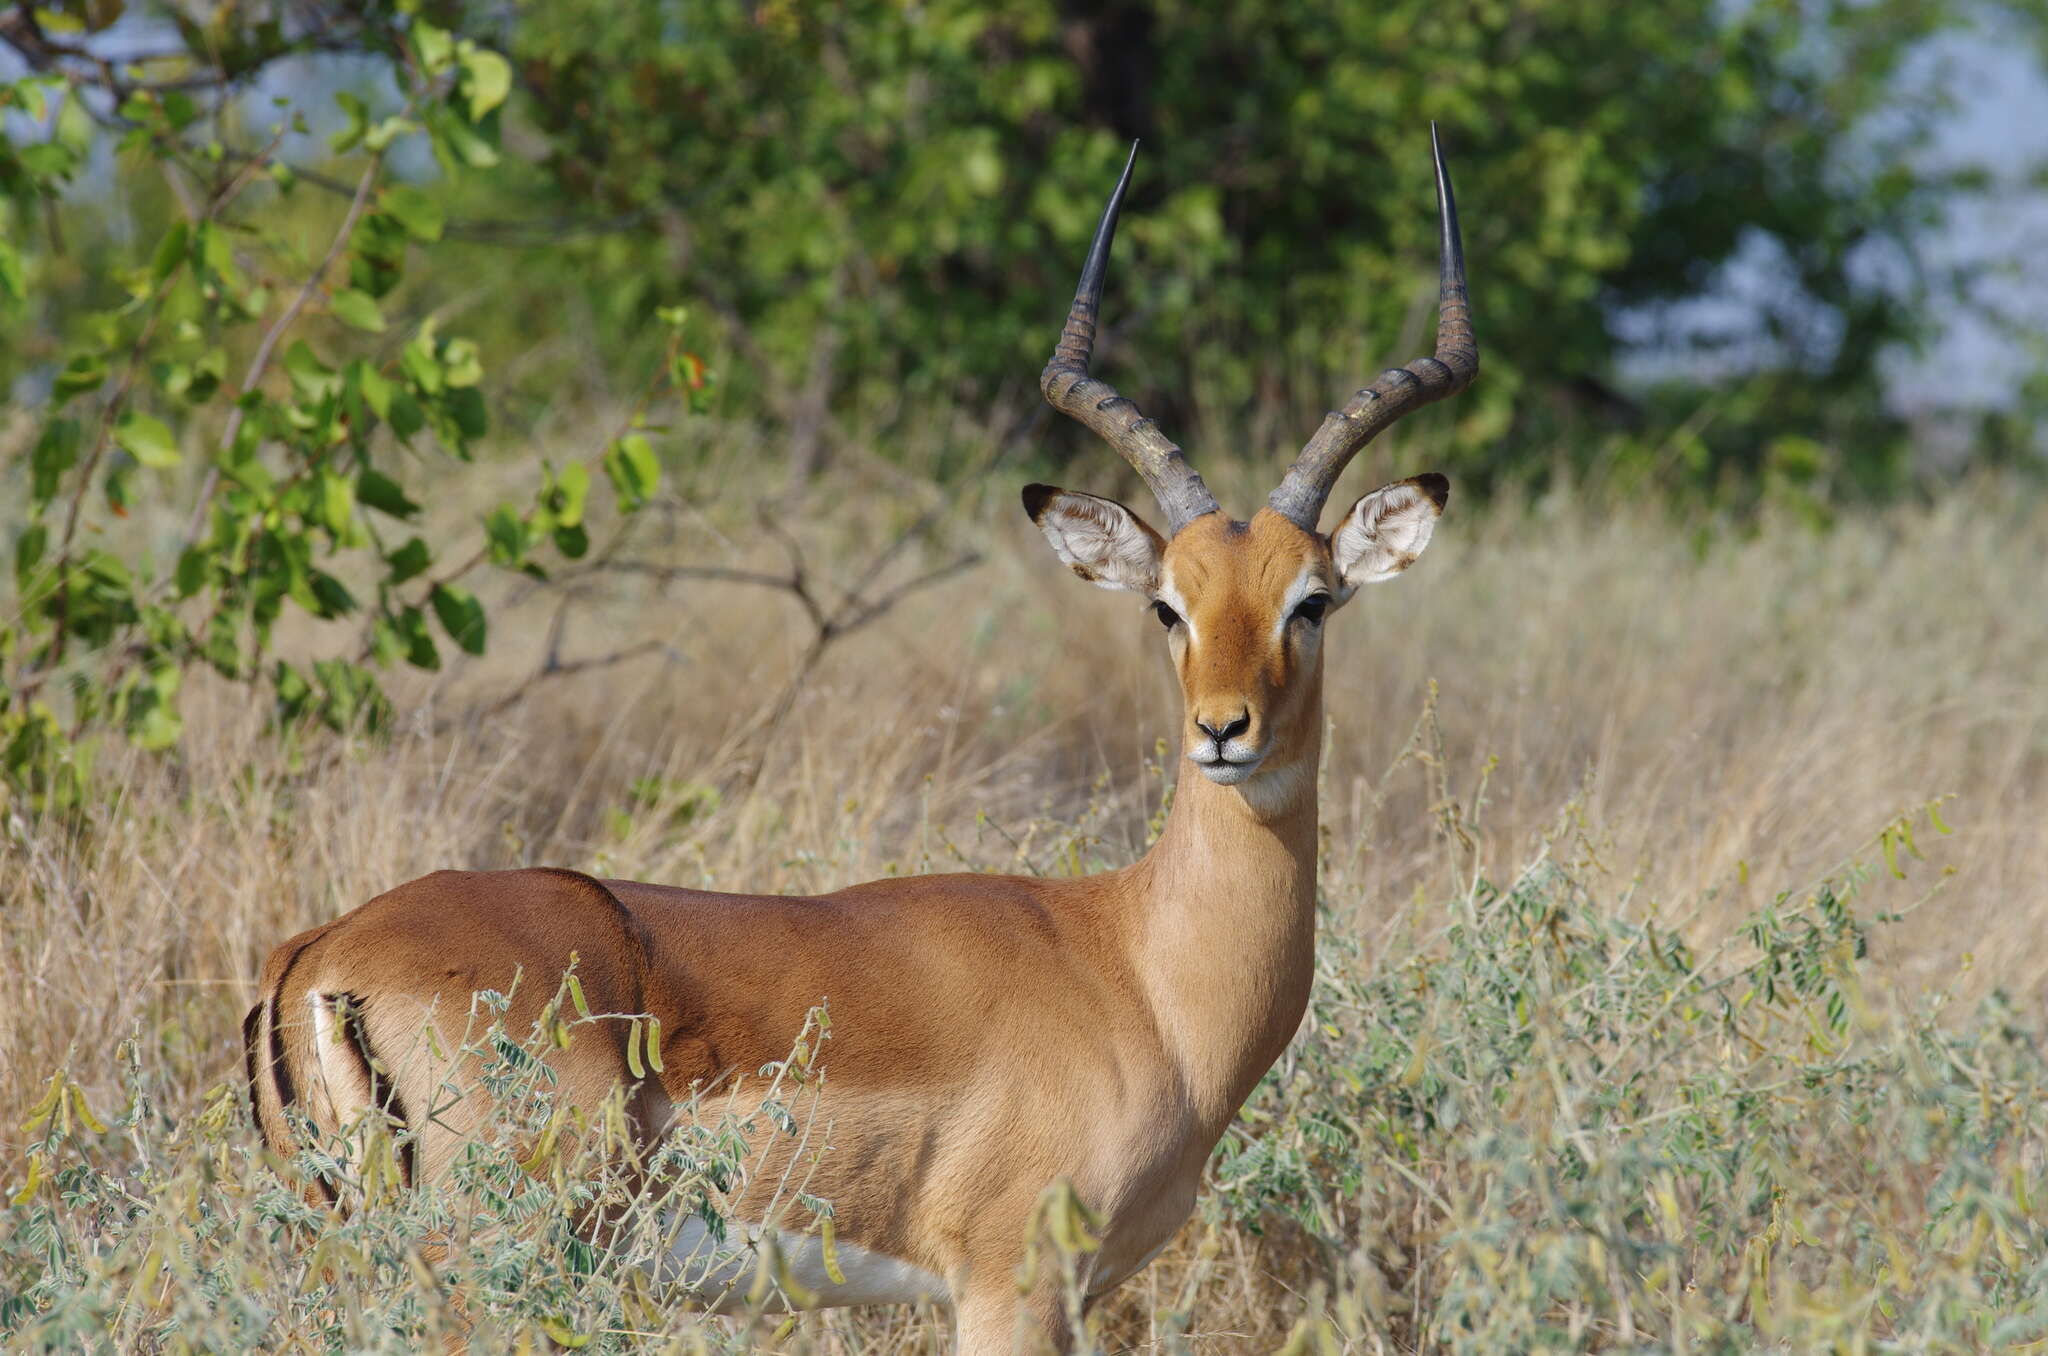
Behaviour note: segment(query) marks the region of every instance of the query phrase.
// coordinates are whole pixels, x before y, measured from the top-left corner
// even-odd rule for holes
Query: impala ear
[[[1116,501],[1040,484],[1026,485],[1022,495],[1025,510],[1045,536],[1058,558],[1083,579],[1104,588],[1128,590],[1149,596],[1156,592],[1165,545],[1159,534],[1132,511]]]
[[[1426,547],[1449,495],[1449,482],[1441,474],[1427,473],[1380,488],[1359,499],[1331,537],[1333,559],[1347,594],[1362,584],[1385,581],[1408,568]]]

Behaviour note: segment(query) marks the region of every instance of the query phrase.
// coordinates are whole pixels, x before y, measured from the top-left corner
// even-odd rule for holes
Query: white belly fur
[[[683,1221],[657,1271],[661,1280],[679,1282],[718,1311],[742,1310],[771,1236],[786,1262],[789,1277],[812,1297],[798,1306],[776,1286],[762,1308],[772,1310],[951,1300],[948,1288],[942,1279],[909,1262],[838,1241],[833,1251],[845,1283],[834,1281],[825,1268],[823,1242],[816,1233],[802,1234],[732,1221],[723,1242],[714,1239],[702,1220],[693,1216]]]

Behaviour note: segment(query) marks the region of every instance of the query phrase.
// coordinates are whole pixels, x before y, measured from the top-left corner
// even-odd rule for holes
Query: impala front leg
[[[1072,1349],[1072,1334],[1059,1285],[1044,1277],[1030,1295],[1019,1296],[1015,1281],[1005,1274],[989,1284],[967,1289],[956,1302],[956,1356],[1062,1356]]]

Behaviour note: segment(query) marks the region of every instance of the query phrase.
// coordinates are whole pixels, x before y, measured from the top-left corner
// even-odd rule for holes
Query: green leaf
[[[410,665],[434,672],[440,668],[440,657],[422,612],[418,607],[408,607],[393,620],[395,630],[405,646],[405,659]]]
[[[47,528],[40,522],[29,525],[17,540],[14,555],[14,569],[18,592],[25,592],[31,574],[40,562],[47,547]]]
[[[127,694],[127,727],[131,738],[142,748],[158,752],[175,745],[182,731],[182,722],[176,710],[176,700],[182,681],[182,671],[174,664],[164,664],[153,671]]]
[[[345,535],[354,517],[355,484],[347,478],[323,467],[318,476],[320,521],[336,538]]]
[[[468,440],[482,437],[488,428],[488,410],[480,392],[474,385],[450,390],[441,404],[460,440]]]
[[[551,535],[558,550],[568,559],[580,559],[587,553],[589,546],[589,539],[585,528],[580,525],[558,526]]]
[[[79,353],[72,357],[54,379],[52,390],[53,404],[61,404],[74,396],[97,389],[106,379],[106,368],[97,354]]]
[[[25,269],[18,250],[8,241],[0,238],[0,292],[19,300],[26,300],[27,290]]]
[[[410,29],[414,52],[423,70],[430,75],[437,74],[446,68],[453,56],[454,44],[448,32],[422,19],[415,18]]]
[[[224,676],[232,680],[240,680],[243,670],[235,621],[226,615],[217,613],[210,621],[201,651],[202,657]]]
[[[384,119],[368,128],[363,139],[363,146],[373,153],[383,153],[398,138],[416,129],[416,124],[404,117],[392,116]]]
[[[174,129],[183,130],[198,118],[200,111],[198,104],[185,92],[175,89],[164,92],[162,99],[166,118]]]
[[[627,435],[613,443],[604,455],[603,465],[616,490],[622,511],[633,512],[645,504],[658,486],[660,470],[658,460],[645,436],[637,433]]]
[[[359,359],[350,365],[356,388],[364,402],[379,419],[389,420],[391,403],[394,390],[393,383],[368,362]]]
[[[468,590],[452,585],[436,585],[428,599],[444,629],[460,648],[473,655],[483,654],[486,642],[486,622],[483,608]]]
[[[574,528],[581,524],[585,508],[590,482],[589,470],[582,463],[571,463],[563,469],[555,485],[549,506],[559,527]]]
[[[443,366],[443,379],[449,388],[475,387],[482,379],[483,373],[476,344],[467,338],[451,338],[443,347],[440,355]]]
[[[295,389],[304,400],[315,401],[323,399],[337,391],[340,384],[340,375],[324,364],[303,340],[294,342],[287,350],[282,360],[282,364]]]
[[[392,391],[389,404],[388,422],[394,434],[402,441],[407,441],[425,426],[425,413],[413,395],[402,389]]]
[[[486,538],[491,559],[498,565],[509,568],[517,568],[525,556],[527,549],[526,527],[508,505],[500,505],[487,516],[485,523]]]
[[[388,617],[380,616],[372,618],[368,658],[379,667],[388,667],[402,656],[405,650],[405,643]]]
[[[235,258],[235,241],[229,232],[217,222],[202,222],[195,231],[198,253],[206,272],[230,292],[240,291],[246,280]]]
[[[510,91],[512,71],[510,65],[502,55],[465,42],[459,59],[462,67],[461,88],[468,101],[468,115],[471,122],[479,122],[491,111],[504,102]]]
[[[398,482],[372,468],[366,468],[359,473],[356,483],[356,496],[358,500],[372,508],[402,520],[410,519],[420,511],[420,506],[407,497]]]
[[[134,472],[142,466],[139,462],[130,464],[116,464],[110,469],[105,478],[102,487],[108,505],[117,516],[126,517],[134,501],[132,487]]]
[[[115,442],[144,466],[159,469],[177,466],[182,460],[174,436],[168,426],[154,417],[130,410],[118,421],[114,433]]]
[[[157,753],[176,745],[182,733],[182,720],[173,706],[159,699],[138,703],[130,722],[131,735],[138,747]]]
[[[385,557],[390,570],[388,582],[395,585],[405,582],[424,572],[432,564],[432,554],[421,538],[415,536]]]
[[[303,715],[313,692],[306,678],[288,662],[279,659],[274,669],[274,683],[276,694],[276,705],[280,720],[287,722],[295,721]]]
[[[399,361],[400,368],[422,395],[437,396],[443,388],[444,376],[431,328],[423,327],[421,332],[401,349]]]
[[[439,241],[444,229],[444,215],[440,204],[426,192],[410,185],[394,184],[383,189],[380,200],[383,210],[396,220],[413,239],[425,242]]]
[[[77,156],[68,148],[52,140],[22,145],[18,143],[12,148],[20,165],[25,168],[36,178],[60,182],[69,178],[77,166]]]
[[[46,503],[54,497],[60,488],[62,476],[76,463],[82,434],[81,425],[75,420],[59,418],[51,420],[44,428],[32,453],[32,499],[38,503]]]
[[[175,568],[174,583],[177,595],[181,599],[187,599],[198,593],[205,585],[210,572],[211,556],[209,552],[197,546],[186,548],[180,555]]]
[[[189,243],[190,232],[186,222],[180,220],[175,222],[159,241],[152,260],[151,275],[153,280],[159,283],[171,275],[184,260]]]
[[[500,159],[497,149],[466,122],[447,109],[429,110],[425,118],[433,134],[437,158],[451,170],[461,165],[482,169],[495,168]]]
[[[311,611],[317,616],[327,619],[345,615],[355,610],[357,604],[355,598],[339,580],[324,571],[314,570],[308,573],[307,586],[313,600]]]
[[[334,293],[329,302],[329,310],[336,318],[353,327],[367,332],[380,333],[386,328],[385,320],[375,300],[366,293],[353,288],[344,288]]]
[[[330,147],[335,154],[343,154],[362,140],[368,129],[368,111],[362,100],[354,94],[346,90],[336,93],[335,99],[347,118],[347,125],[330,138]]]

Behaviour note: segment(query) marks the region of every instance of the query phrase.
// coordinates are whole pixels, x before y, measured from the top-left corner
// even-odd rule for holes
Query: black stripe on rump
[[[402,1135],[410,1129],[409,1118],[395,1081],[390,1075],[388,1067],[374,1052],[364,1018],[365,1004],[361,996],[351,993],[338,993],[329,997],[356,1054],[363,1064],[373,1104],[391,1120]],[[406,1187],[416,1186],[416,1135],[407,1134],[399,1147],[402,1178]]]

